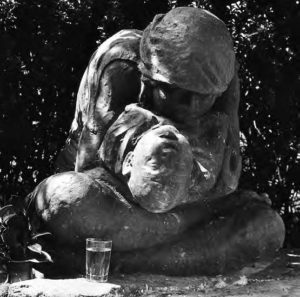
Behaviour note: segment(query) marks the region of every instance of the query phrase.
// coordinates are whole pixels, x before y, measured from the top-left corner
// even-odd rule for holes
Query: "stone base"
[[[26,281],[15,283],[10,285],[7,292],[7,297],[23,297],[27,296],[34,297],[80,297],[88,296],[90,297],[107,296],[113,293],[121,287],[115,284],[107,283],[102,283],[89,281],[83,278],[79,278],[77,279],[54,280],[48,279],[34,279]]]

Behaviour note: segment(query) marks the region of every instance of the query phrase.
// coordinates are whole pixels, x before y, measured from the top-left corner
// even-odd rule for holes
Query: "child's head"
[[[123,163],[122,174],[128,178],[128,184],[135,202],[148,211],[156,213],[165,212],[183,203],[187,198],[192,166],[192,154],[190,146],[186,138],[175,128],[169,125],[158,125],[146,132],[139,140],[134,150],[128,153]]]
[[[99,150],[99,157],[106,167],[114,174],[128,184],[135,202],[145,209],[151,212],[165,212],[182,203],[186,200],[189,185],[193,159],[191,148],[187,139],[173,126],[164,118],[158,117],[151,112],[133,104],[127,106],[125,110],[111,126],[108,130]]]

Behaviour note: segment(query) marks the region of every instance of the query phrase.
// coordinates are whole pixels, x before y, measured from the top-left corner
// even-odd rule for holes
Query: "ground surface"
[[[281,252],[272,264],[268,263],[258,263],[250,267],[247,267],[240,271],[234,274],[226,276],[206,277],[195,276],[193,277],[172,277],[160,275],[148,275],[144,274],[124,275],[112,275],[109,280],[110,283],[121,285],[120,289],[114,290],[107,294],[98,296],[121,297],[150,297],[154,296],[161,297],[175,297],[180,296],[193,297],[197,296],[214,297],[242,297],[246,296],[259,297],[300,297],[300,250],[286,250]],[[20,294],[17,296],[51,296],[40,293],[37,295],[29,295],[22,291],[22,285],[19,285],[20,290],[14,290]],[[1,292],[1,285],[0,288],[0,296],[16,296],[7,294],[7,290]],[[73,293],[67,297],[80,296]],[[99,295],[87,295],[80,295],[81,296],[97,296]],[[65,289],[63,291],[67,293]]]
[[[114,276],[109,281],[121,285],[120,296],[156,296],[161,297],[174,296],[172,297],[181,296],[192,297],[196,296],[215,297],[242,297],[246,296],[259,297],[300,297],[300,250],[297,251],[292,250],[281,252],[271,265],[268,263],[258,263],[252,267],[247,267],[237,273],[228,276],[206,277],[170,277],[154,275],[126,275]]]

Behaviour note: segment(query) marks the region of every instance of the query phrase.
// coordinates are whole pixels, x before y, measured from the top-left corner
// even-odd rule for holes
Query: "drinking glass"
[[[110,262],[111,251],[112,245],[112,241],[104,241],[100,239],[96,238],[87,238],[86,241],[86,279],[101,282],[107,282],[108,278],[108,274]]]

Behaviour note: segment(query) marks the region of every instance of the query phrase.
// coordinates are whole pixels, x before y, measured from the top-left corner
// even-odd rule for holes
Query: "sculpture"
[[[230,35],[222,21],[207,11],[195,8],[181,7],[172,10],[164,15],[157,15],[143,33],[137,30],[123,30],[104,42],[94,53],[84,74],[79,88],[75,114],[68,140],[57,161],[58,173],[45,180],[28,196],[36,226],[49,230],[55,237],[56,244],[62,245],[64,252],[57,256],[57,263],[72,269],[83,268],[84,251],[83,246],[86,236],[113,239],[113,267],[121,271],[142,271],[180,275],[224,273],[272,254],[282,246],[285,231],[281,217],[271,208],[268,197],[249,191],[236,191],[241,169],[238,114],[239,95],[238,68]]]

